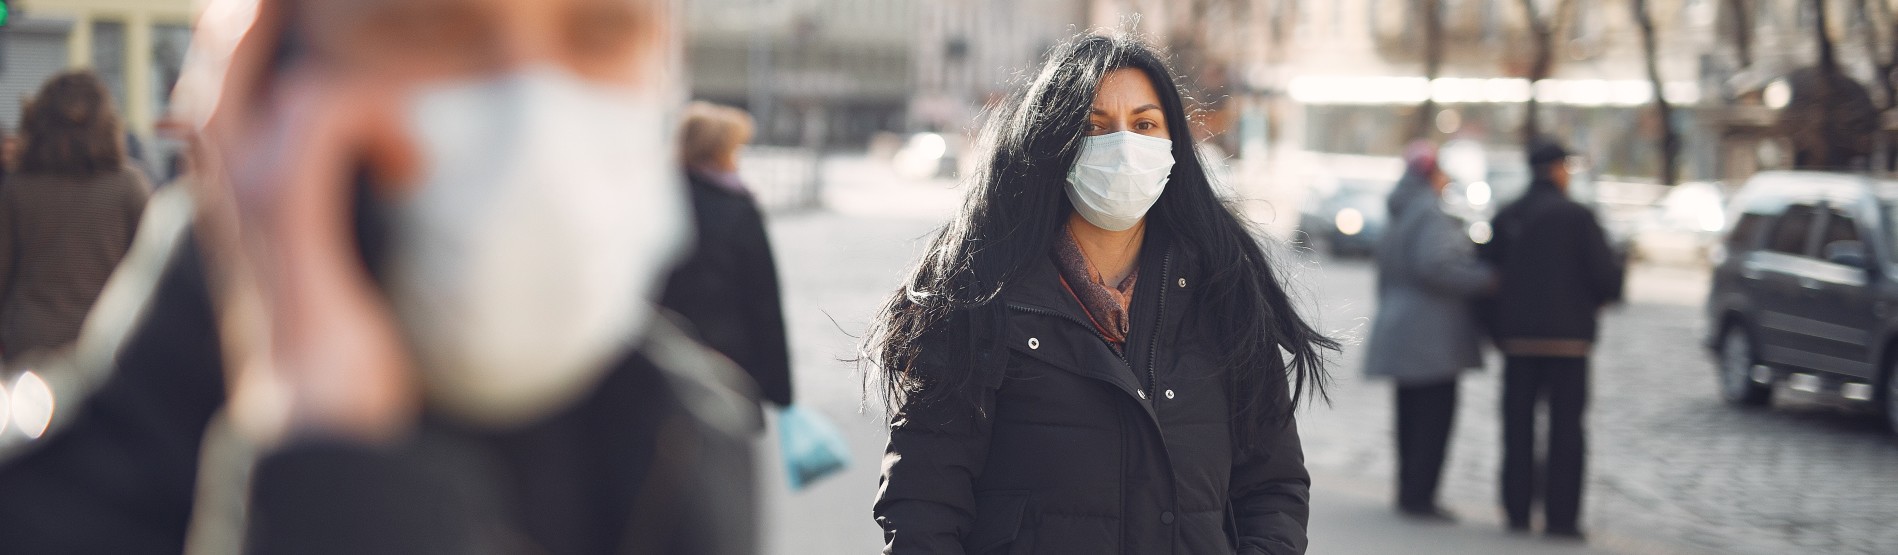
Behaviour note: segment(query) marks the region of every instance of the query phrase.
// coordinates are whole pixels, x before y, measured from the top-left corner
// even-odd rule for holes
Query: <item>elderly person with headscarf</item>
[[[1437,165],[1435,146],[1420,141],[1407,148],[1405,173],[1389,197],[1390,227],[1376,246],[1378,310],[1369,338],[1365,367],[1366,375],[1395,381],[1395,430],[1398,459],[1397,509],[1404,515],[1429,520],[1448,521],[1454,518],[1437,504],[1436,496],[1456,409],[1458,378],[1463,370],[1481,367],[1480,332],[1470,301],[1494,287],[1494,272],[1478,259],[1473,243],[1462,233],[1457,221],[1442,210],[1439,199],[1448,179]]]

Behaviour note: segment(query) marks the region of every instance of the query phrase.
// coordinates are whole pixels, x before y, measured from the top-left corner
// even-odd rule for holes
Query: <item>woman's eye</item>
[[[1136,123],[1136,129],[1142,131],[1147,131],[1155,129],[1158,127],[1156,123],[1146,120]]]

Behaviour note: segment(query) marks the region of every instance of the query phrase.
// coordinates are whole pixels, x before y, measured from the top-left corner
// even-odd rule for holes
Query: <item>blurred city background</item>
[[[1783,360],[1743,360],[1741,386],[1774,388],[1765,411],[1722,390],[1723,361],[1708,345],[1738,322],[1708,302],[1720,269],[1749,246],[1727,240],[1742,211],[1733,201],[1758,174],[1785,191],[1830,179],[1874,181],[1898,164],[1892,113],[1898,94],[1898,4],[1873,0],[685,0],[692,96],[748,109],[759,121],[758,139],[743,158],[743,174],[768,210],[784,283],[797,386],[803,402],[841,421],[856,452],[850,471],[797,494],[786,493],[780,473],[764,472],[768,552],[790,554],[867,553],[882,543],[869,511],[886,433],[874,407],[864,410],[857,369],[847,364],[876,304],[895,286],[925,237],[955,209],[976,123],[1057,41],[1096,27],[1135,27],[1169,49],[1198,109],[1202,154],[1252,217],[1289,245],[1280,260],[1322,327],[1350,345],[1332,367],[1340,387],[1301,416],[1307,457],[1314,476],[1313,553],[1898,553],[1898,448],[1878,405],[1892,385],[1889,357],[1866,355],[1851,365],[1792,346]],[[1363,256],[1380,228],[1385,196],[1402,172],[1401,150],[1416,135],[1442,142],[1446,209],[1466,221],[1472,241],[1486,241],[1488,216],[1528,187],[1523,137],[1550,134],[1573,146],[1579,198],[1596,209],[1616,246],[1632,260],[1627,302],[1609,310],[1595,358],[1587,519],[1594,533],[1589,547],[1561,547],[1501,534],[1496,502],[1498,365],[1467,380],[1446,480],[1444,500],[1466,518],[1459,528],[1406,524],[1386,508],[1393,473],[1389,384],[1360,380],[1358,342],[1375,307],[1373,268]],[[160,125],[191,38],[192,0],[14,0],[0,36],[0,126],[17,129],[21,101],[61,69],[90,66],[106,80],[126,120],[139,164],[160,182],[177,174],[179,145]],[[1809,258],[1872,272],[1861,294],[1890,293],[1892,221],[1867,217],[1856,261],[1799,235]],[[1884,342],[1883,312],[1855,328],[1829,319],[1886,302],[1849,297],[1800,321]]]

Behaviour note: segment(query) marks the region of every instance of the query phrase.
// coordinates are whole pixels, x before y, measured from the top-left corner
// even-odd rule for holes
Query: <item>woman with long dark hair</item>
[[[52,77],[22,109],[19,160],[0,192],[0,348],[10,362],[34,358],[62,349],[77,338],[84,318],[131,244],[151,189],[143,174],[127,163],[122,126],[105,83],[89,71],[72,71]]]
[[[912,275],[881,311],[865,349],[875,368],[866,384],[891,410],[891,433],[875,515],[885,532],[886,553],[1194,553],[1304,553],[1310,488],[1292,412],[1302,397],[1324,394],[1323,352],[1337,347],[1298,316],[1256,236],[1216,194],[1196,153],[1182,94],[1160,55],[1139,38],[1126,35],[1087,35],[1055,48],[1030,83],[989,116],[978,151],[986,156],[963,211],[934,238]]]

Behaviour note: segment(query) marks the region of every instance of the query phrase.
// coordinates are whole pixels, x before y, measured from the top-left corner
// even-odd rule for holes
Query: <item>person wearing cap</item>
[[[1553,538],[1579,540],[1585,457],[1584,414],[1588,393],[1588,357],[1596,337],[1599,310],[1621,297],[1622,271],[1592,210],[1567,197],[1569,152],[1557,142],[1545,138],[1534,141],[1527,155],[1535,177],[1526,195],[1502,209],[1493,220],[1494,238],[1483,249],[1484,258],[1497,268],[1500,280],[1491,317],[1491,333],[1506,357],[1503,379],[1502,411],[1504,456],[1501,479],[1502,500],[1511,532],[1528,532],[1533,504],[1541,496],[1545,534]],[[1546,435],[1538,429],[1536,412],[1546,402],[1549,414]],[[1546,458],[1537,462],[1537,439],[1547,435]]]
[[[1373,252],[1377,265],[1378,309],[1368,342],[1365,371],[1368,377],[1391,379],[1395,385],[1395,430],[1398,463],[1396,505],[1400,514],[1425,520],[1450,521],[1454,518],[1436,503],[1437,491],[1454,420],[1459,375],[1465,370],[1482,367],[1479,332],[1470,299],[1491,290],[1496,282],[1492,270],[1476,256],[1474,244],[1463,234],[1457,221],[1442,210],[1439,198],[1448,179],[1437,165],[1435,146],[1421,141],[1412,144],[1406,152],[1406,171],[1388,198],[1391,227],[1380,239]]]

